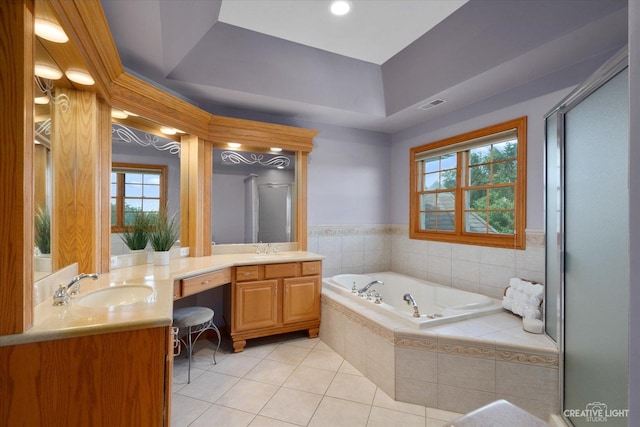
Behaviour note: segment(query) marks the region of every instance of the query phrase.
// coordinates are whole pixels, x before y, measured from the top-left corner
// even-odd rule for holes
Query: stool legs
[[[188,327],[187,332],[187,343],[182,338],[180,339],[184,344],[187,349],[188,365],[188,385],[190,382],[190,372],[193,347],[201,335],[208,330],[214,330],[216,333],[218,338],[218,342],[212,358],[214,365],[217,364],[216,355],[221,343],[221,334],[218,328],[214,323],[213,318],[202,324]],[[196,335],[194,340],[192,335]]]

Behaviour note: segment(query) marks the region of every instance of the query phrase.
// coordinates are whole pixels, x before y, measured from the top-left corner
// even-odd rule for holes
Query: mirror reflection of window
[[[120,232],[132,225],[137,212],[142,212],[150,217],[159,214],[166,214],[166,179],[168,166],[162,165],[150,165],[113,163],[111,178],[111,222],[112,232]]]
[[[180,135],[166,135],[161,132],[161,126],[138,116],[126,115],[117,118],[112,114],[112,162],[111,185],[111,256],[128,254],[130,251],[121,239],[122,233],[130,229],[137,212],[144,212],[152,216],[158,213],[166,214],[170,218],[174,216],[179,224],[180,202]]]

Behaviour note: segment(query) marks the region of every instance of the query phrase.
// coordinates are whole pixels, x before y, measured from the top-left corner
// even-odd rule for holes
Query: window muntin
[[[113,163],[111,178],[111,224],[113,233],[123,231],[132,223],[134,215],[138,210],[153,215],[164,211],[166,203],[166,165],[142,165]]]
[[[410,237],[414,238],[502,247],[524,248],[524,239],[526,187],[526,116],[525,117],[411,149],[411,182]]]

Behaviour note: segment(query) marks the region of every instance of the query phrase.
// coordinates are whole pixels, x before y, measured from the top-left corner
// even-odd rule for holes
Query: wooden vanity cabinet
[[[247,339],[306,329],[310,338],[318,336],[320,321],[321,261],[298,262],[244,266],[236,267],[232,278],[231,297],[231,335],[235,352],[239,352],[244,349]]]
[[[0,347],[0,426],[127,426],[169,426],[170,414],[173,348],[173,337],[170,326],[121,331]]]

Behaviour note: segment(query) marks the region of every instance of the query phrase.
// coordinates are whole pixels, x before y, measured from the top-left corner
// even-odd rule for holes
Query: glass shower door
[[[607,426],[627,426],[627,418],[619,411],[627,409],[628,368],[629,227],[628,186],[629,173],[628,162],[629,137],[628,132],[628,71],[624,69],[589,95],[564,110],[564,184],[563,188],[564,238],[564,327],[562,339],[564,360],[563,414],[576,426],[591,426],[605,421]]]

